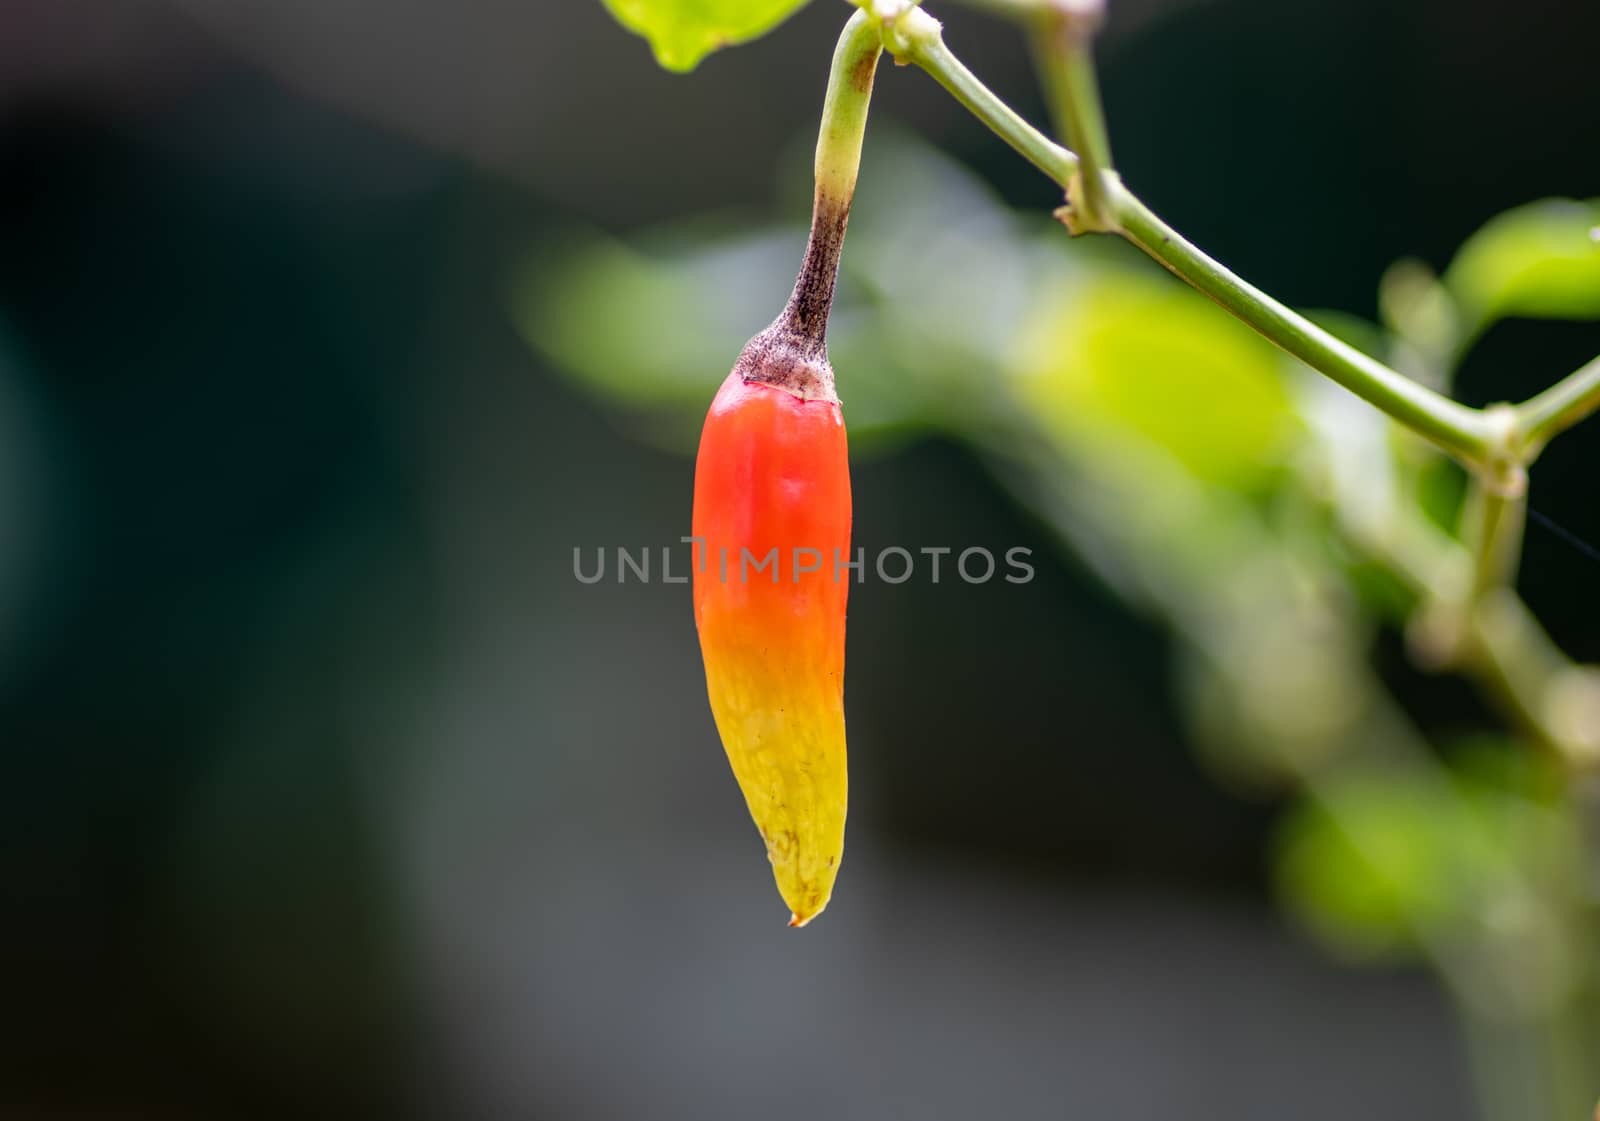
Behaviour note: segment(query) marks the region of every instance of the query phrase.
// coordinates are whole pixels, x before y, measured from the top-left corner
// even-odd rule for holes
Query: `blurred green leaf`
[[[859,309],[865,329],[895,354],[905,375],[890,389],[899,396],[915,396],[922,417],[971,438],[998,401],[993,378],[1027,311],[1030,292],[1081,266],[1082,254],[1063,253],[1052,222],[1050,253],[1036,253],[1016,214],[971,170],[909,134],[890,128],[875,132],[863,159],[863,175],[852,209],[850,234],[844,257],[846,316]],[[835,347],[842,385],[846,379],[845,352]],[[800,153],[810,165],[810,146]]]
[[[702,231],[693,249],[682,249],[669,234],[659,252],[645,253],[598,235],[581,236],[533,255],[514,298],[516,319],[531,345],[594,389],[636,410],[688,405],[704,408],[746,340],[765,325],[783,304],[790,274],[801,253],[802,239],[779,234],[709,238]]]
[[[940,424],[969,432],[982,420],[983,401],[992,399],[991,376],[1034,287],[1068,272],[1063,253],[1030,254],[1013,215],[975,175],[916,139],[890,129],[878,134],[865,157],[868,173],[856,201],[829,332],[829,346],[855,449],[869,448],[883,436]],[[569,236],[528,253],[510,296],[514,318],[533,347],[586,389],[649,419],[651,442],[687,447],[713,394],[746,340],[772,320],[789,294],[805,241],[803,227],[736,228],[704,217],[643,232],[625,244],[594,231]],[[812,138],[806,137],[787,182],[809,176]]]
[[[1458,827],[1464,815],[1448,785],[1435,786],[1384,775],[1372,775],[1339,784],[1319,803],[1304,803],[1289,815],[1279,837],[1276,872],[1281,896],[1321,939],[1348,956],[1360,959],[1405,957],[1422,949],[1420,935],[1443,922],[1456,906],[1459,875],[1455,848],[1466,841]]]
[[[1517,744],[1481,738],[1458,746],[1446,767],[1420,760],[1411,767],[1371,767],[1322,782],[1315,801],[1305,803],[1288,817],[1277,841],[1277,877],[1283,898],[1308,926],[1334,948],[1356,958],[1393,957],[1437,947],[1437,939],[1446,938],[1452,953],[1468,947],[1518,946],[1514,959],[1536,951],[1548,957],[1556,953],[1546,916],[1530,906],[1531,878],[1558,880],[1570,842],[1556,805],[1560,780]],[[1537,988],[1558,988],[1568,981],[1552,957]],[[1509,983],[1526,987],[1532,978],[1521,974]]]
[[[748,41],[768,32],[806,4],[809,0],[602,0],[610,12],[625,27],[648,40],[661,67],[678,72],[689,72],[708,54],[720,48]]]
[[[1068,438],[1087,429],[1101,436],[1117,431],[1161,446],[1201,481],[1247,490],[1256,488],[1279,470],[1299,425],[1276,350],[1192,294],[1154,278],[1108,271],[1057,293],[1042,305],[1024,333],[1017,361],[1017,383],[1024,399],[1057,435]]]
[[[641,236],[639,249],[591,232],[529,254],[510,296],[514,319],[531,345],[583,388],[646,421],[647,431],[636,433],[650,442],[680,450],[692,448],[704,411],[747,340],[772,320],[786,300],[805,241],[800,231],[734,233],[700,222],[673,225]],[[887,328],[882,315],[842,293],[831,318],[830,349],[854,442],[868,448],[879,437],[920,423],[928,403],[919,370],[906,369],[904,338]]]
[[[1436,528],[1448,534],[1454,534],[1459,523],[1461,507],[1466,494],[1468,481],[1466,472],[1452,460],[1441,457],[1434,457],[1416,466],[1414,473],[1413,486],[1418,513]]]
[[[1600,245],[1593,233],[1600,224],[1600,202],[1548,198],[1499,214],[1468,239],[1445,272],[1444,283],[1465,313],[1470,333],[1475,333],[1497,319],[1509,316],[1578,319],[1600,318]]]

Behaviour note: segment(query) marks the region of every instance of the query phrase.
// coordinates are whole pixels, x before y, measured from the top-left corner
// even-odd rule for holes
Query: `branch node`
[[[1089,205],[1085,192],[1084,174],[1093,174],[1097,176],[1100,187],[1099,191],[1090,193],[1102,200],[1114,199],[1121,188],[1120,178],[1113,171],[1101,169],[1089,169],[1080,163],[1078,171],[1071,176],[1065,190],[1066,204],[1053,212],[1053,216],[1064,225],[1074,237],[1089,233],[1122,233],[1122,228],[1115,204],[1107,204],[1097,210]]]
[[[1476,473],[1484,487],[1498,498],[1514,500],[1525,496],[1528,488],[1527,463],[1529,459],[1523,430],[1518,412],[1514,406],[1502,403],[1488,407],[1482,412],[1486,430],[1486,444],[1483,457],[1477,466]]]

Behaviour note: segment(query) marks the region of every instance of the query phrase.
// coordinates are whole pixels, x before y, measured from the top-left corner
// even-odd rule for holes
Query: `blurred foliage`
[[[1491,863],[1493,856],[1476,818],[1461,813],[1464,807],[1449,788],[1399,781],[1381,770],[1367,775],[1349,776],[1317,803],[1307,803],[1288,819],[1282,835],[1278,873],[1284,898],[1328,942],[1357,956],[1381,956],[1413,951],[1425,945],[1424,931],[1443,925],[1469,904],[1476,878],[1486,870],[1474,862]]]
[[[1465,242],[1444,274],[1444,283],[1462,311],[1466,335],[1476,335],[1496,319],[1512,316],[1578,319],[1600,318],[1600,200],[1546,199],[1499,214]]]
[[[1157,277],[1111,274],[1060,301],[1060,313],[1044,307],[1034,320],[1016,365],[1020,398],[1062,442],[1092,440],[1094,431],[1123,433],[1167,450],[1199,482],[1257,492],[1268,486],[1296,441],[1298,424],[1275,350],[1258,336]]]
[[[661,66],[675,71],[691,71],[705,56],[715,50],[763,35],[806,4],[807,0],[603,0],[607,8],[625,26],[648,39]]]
[[[1451,462],[1347,393],[1304,369],[1122,246],[1066,240],[1044,215],[1016,216],[961,167],[907,138],[875,131],[866,156],[835,313],[832,352],[856,446],[892,431],[939,431],[971,444],[1084,565],[1134,607],[1167,623],[1176,638],[1177,685],[1199,751],[1231,786],[1292,796],[1275,857],[1281,899],[1312,933],[1347,959],[1428,959],[1471,1004],[1536,1019],[1592,990],[1571,813],[1549,768],[1530,760],[1523,737],[1502,735],[1442,754],[1401,709],[1375,667],[1371,649],[1380,630],[1463,594],[1470,565],[1453,529],[1461,514],[1462,474]],[[629,409],[669,414],[676,447],[689,451],[704,407],[738,348],[783,303],[804,229],[732,231],[700,221],[639,236],[636,249],[597,235],[536,255],[516,302],[528,338],[589,390]],[[1470,238],[1441,279],[1419,261],[1400,262],[1382,280],[1380,325],[1338,312],[1316,316],[1333,331],[1423,379],[1446,386],[1466,344],[1498,316],[1600,316],[1600,248],[1592,242],[1593,205],[1550,199],[1503,214]]]
[[[704,369],[726,363],[726,341],[768,311],[764,292],[737,282],[750,275],[778,272],[798,255],[804,240],[783,234],[721,237],[708,229],[692,240],[677,234],[640,250],[593,234],[576,246],[552,246],[524,274],[525,288],[519,300],[528,337],[565,368],[582,370],[588,383],[622,404],[639,409],[683,408],[701,403]],[[621,308],[650,308],[649,316],[623,314]],[[562,269],[546,268],[546,255],[562,263]],[[723,293],[717,301],[703,299],[707,290]]]
[[[1521,872],[1536,865],[1550,840],[1555,788],[1547,769],[1505,743],[1484,741],[1457,751],[1442,783],[1439,774],[1378,765],[1353,770],[1330,783],[1286,819],[1282,832],[1278,872],[1284,899],[1330,944],[1357,957],[1406,955],[1471,929],[1475,916],[1492,913],[1496,895],[1515,891]]]

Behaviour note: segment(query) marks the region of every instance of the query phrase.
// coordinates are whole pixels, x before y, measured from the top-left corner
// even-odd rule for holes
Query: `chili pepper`
[[[697,461],[693,532],[701,551],[694,574],[694,601],[711,706],[728,758],[767,846],[780,892],[794,914],[790,925],[802,925],[824,909],[842,853],[847,791],[843,688],[847,578],[835,579],[835,559],[848,557],[852,510],[844,422],[836,398],[806,398],[736,368],[723,383],[707,418]]]
[[[843,683],[852,508],[845,427],[826,348],[826,327],[849,210],[871,82],[880,46],[877,32],[860,13],[847,27],[836,52],[817,156],[817,188],[806,258],[785,311],[746,346],[716,395],[705,421],[696,464],[693,527],[696,546],[693,597],[711,707],[726,754],[766,846],[780,893],[792,911],[790,926],[803,926],[826,907],[842,855],[847,793]]]

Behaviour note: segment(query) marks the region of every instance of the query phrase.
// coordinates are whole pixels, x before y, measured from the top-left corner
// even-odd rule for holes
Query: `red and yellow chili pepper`
[[[791,926],[803,926],[826,907],[842,855],[847,796],[843,679],[852,508],[845,428],[826,349],[826,327],[854,185],[872,79],[880,49],[879,31],[860,12],[846,27],[834,59],[817,152],[815,205],[806,257],[790,300],[777,320],[748,343],[713,401],[705,423],[696,464],[693,529],[697,552],[692,593],[712,712],[729,761],[766,846],[780,893],[792,911]]]

